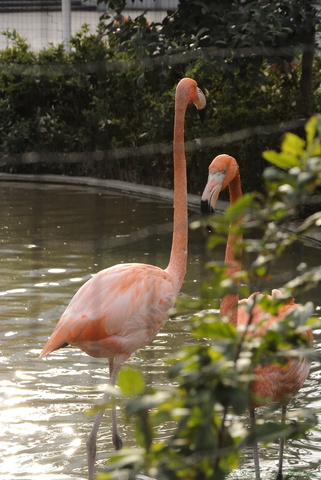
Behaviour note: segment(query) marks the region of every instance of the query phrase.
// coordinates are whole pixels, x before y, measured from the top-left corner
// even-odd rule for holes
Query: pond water
[[[1,230],[0,239],[0,308],[1,314],[0,333],[2,350],[0,360],[0,446],[2,454],[0,460],[0,480],[51,480],[69,478],[86,478],[86,463],[85,444],[92,420],[85,412],[103,395],[108,376],[105,360],[91,358],[79,350],[69,348],[56,351],[44,360],[38,358],[40,351],[76,290],[94,273],[113,264],[124,262],[143,262],[167,267],[171,242],[172,207],[169,203],[110,192],[98,188],[1,182],[0,187]],[[168,383],[165,359],[185,345],[194,342],[187,330],[189,315],[182,315],[170,320],[151,345],[138,352],[127,362],[143,373],[148,385],[164,385]],[[307,440],[287,441],[285,455],[285,471],[296,479],[321,478],[321,434],[316,430],[309,433]],[[184,294],[198,297],[206,259],[205,238],[197,231],[190,231],[187,275],[182,290]],[[321,257],[321,250],[315,246],[300,243],[288,252],[276,268],[275,275],[291,275],[300,257],[313,266]],[[320,366],[313,364],[308,381],[293,402],[295,406],[304,406],[319,409],[321,405]],[[106,453],[112,450],[109,417],[107,413],[99,433],[97,471],[102,471],[106,461]],[[270,472],[276,472],[277,445],[261,450],[263,478],[270,479]],[[230,478],[251,479],[253,475],[251,452],[245,452],[242,468]],[[126,446],[134,445],[132,427],[124,422],[120,412],[119,421],[120,433]],[[298,300],[313,300],[316,307],[316,314],[320,315],[321,302],[318,291],[314,290]],[[158,435],[164,439],[169,433],[169,427],[165,427]],[[217,258],[223,258],[223,251],[214,252]],[[316,347],[321,343],[317,333],[315,340]]]

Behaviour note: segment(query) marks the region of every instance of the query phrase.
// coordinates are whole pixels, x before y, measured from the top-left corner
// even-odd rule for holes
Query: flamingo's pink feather
[[[168,312],[173,305],[176,295],[171,277],[162,269],[154,266],[142,264],[121,264],[101,271],[84,284],[78,291],[72,299],[42,351],[41,357],[55,350],[65,343],[78,347],[94,357],[103,357],[110,358],[117,354],[128,356],[139,348],[149,343],[159,331],[166,321]]]

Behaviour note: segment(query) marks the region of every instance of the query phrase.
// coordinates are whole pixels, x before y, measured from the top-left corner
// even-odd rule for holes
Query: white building
[[[51,44],[58,45],[79,31],[84,24],[89,25],[89,30],[94,33],[101,15],[106,9],[105,4],[97,4],[97,0],[15,0],[0,0],[0,32],[15,31],[25,39],[33,50],[38,51],[47,47]],[[134,18],[147,9],[146,17],[149,22],[160,22],[164,17],[168,9],[176,9],[179,0],[152,0],[134,1],[128,0],[124,16]],[[10,46],[11,42],[6,36],[0,33],[0,50]]]

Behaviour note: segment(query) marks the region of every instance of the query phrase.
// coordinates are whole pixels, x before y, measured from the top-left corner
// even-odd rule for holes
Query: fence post
[[[66,50],[68,52],[70,51],[70,47],[71,27],[71,0],[61,0],[62,2],[62,10],[61,8],[62,16],[62,35]]]

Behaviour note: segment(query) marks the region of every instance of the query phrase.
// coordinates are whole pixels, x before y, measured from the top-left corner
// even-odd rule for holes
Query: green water
[[[86,462],[85,443],[93,420],[85,414],[89,407],[102,396],[108,376],[105,360],[91,358],[79,350],[70,348],[58,350],[44,360],[37,357],[72,295],[94,273],[113,264],[124,262],[144,262],[166,267],[169,257],[171,238],[172,206],[168,203],[107,192],[96,188],[10,183],[2,182],[0,186],[1,231],[0,238],[0,306],[1,316],[0,331],[2,351],[0,358],[0,446],[2,454],[0,458],[0,480],[51,480],[68,478],[86,478]],[[127,362],[142,372],[148,385],[166,385],[168,381],[166,360],[183,346],[194,342],[187,329],[190,317],[186,314],[171,319],[152,344],[138,352]],[[294,479],[321,477],[321,451],[320,434],[313,430],[307,439],[287,442],[285,454],[285,472],[294,472]],[[205,239],[199,230],[190,233],[188,270],[182,291],[185,295],[198,297],[205,264],[209,258],[205,248]],[[291,276],[299,257],[313,265],[321,252],[316,246],[298,244],[289,251],[275,269],[275,276]],[[320,366],[312,366],[310,377],[294,401],[294,405],[321,408]],[[112,448],[108,413],[99,433],[97,471],[103,471],[107,454]],[[277,464],[277,447],[272,445],[261,451],[262,469],[267,480]],[[119,421],[120,433],[126,446],[134,446],[132,426],[125,422],[119,408]],[[250,479],[253,468],[251,453],[245,452],[242,469],[231,478]],[[316,313],[320,315],[320,298],[316,290],[303,299],[315,301]],[[158,431],[159,438],[165,439],[170,433],[170,425]],[[223,259],[223,250],[211,254],[218,259]],[[317,334],[316,343],[317,347],[320,340]]]

